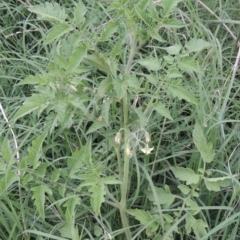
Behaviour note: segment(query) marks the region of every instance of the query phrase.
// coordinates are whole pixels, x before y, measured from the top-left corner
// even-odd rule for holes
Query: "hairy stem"
[[[129,227],[129,223],[128,218],[126,214],[127,204],[127,197],[129,181],[129,171],[130,163],[129,154],[126,150],[128,146],[129,129],[128,126],[128,114],[129,109],[128,104],[128,94],[126,93],[123,98],[122,100],[123,120],[124,138],[124,142],[123,171],[123,180],[121,190],[120,212],[122,222],[127,240],[131,240],[132,239],[132,235]],[[135,39],[134,36],[130,36],[132,37],[131,41],[135,43],[131,46],[131,48],[129,58],[126,67],[125,71],[125,75],[128,77],[131,67],[136,51]]]

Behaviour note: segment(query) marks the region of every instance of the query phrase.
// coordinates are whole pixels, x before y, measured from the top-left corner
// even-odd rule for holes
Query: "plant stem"
[[[127,202],[127,196],[129,181],[129,171],[130,163],[129,154],[125,151],[128,146],[129,129],[128,126],[128,93],[126,93],[123,98],[122,100],[123,120],[124,138],[124,142],[123,173],[123,180],[121,190],[121,194],[120,209],[119,207],[121,217],[122,225],[123,225],[126,237],[126,240],[130,240],[132,239],[132,235],[129,227],[129,223],[128,218],[126,214]],[[125,75],[128,77],[131,67],[136,51],[136,47],[135,40],[134,36],[130,36],[132,37],[131,41],[132,43],[130,53],[128,61],[126,67],[125,71]]]
[[[126,215],[126,211],[127,203],[126,205],[127,194],[129,179],[129,167],[130,163],[129,161],[129,157],[126,153],[126,151],[124,151],[124,155],[123,172],[123,181],[121,191],[120,211],[122,222],[125,232],[127,239],[127,240],[131,240],[131,232],[130,232],[128,219]],[[128,107],[127,103],[128,101],[127,92],[123,98],[123,105],[124,125],[124,145],[126,149],[128,143],[128,139],[129,131],[127,126],[128,120]]]

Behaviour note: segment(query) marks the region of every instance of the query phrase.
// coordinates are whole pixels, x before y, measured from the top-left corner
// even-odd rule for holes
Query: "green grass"
[[[54,5],[45,5],[45,1],[31,1],[32,8],[20,1],[9,0],[0,4],[0,24],[1,28],[0,47],[0,101],[1,105],[0,138],[1,145],[0,168],[0,239],[7,240],[78,239],[122,239],[183,240],[204,239],[217,240],[240,239],[239,214],[239,119],[239,103],[240,77],[239,66],[233,69],[238,57],[239,15],[240,5],[234,1],[183,1],[171,0],[153,1],[149,0],[89,1],[75,2],[66,0]],[[169,19],[181,21],[173,24]]]

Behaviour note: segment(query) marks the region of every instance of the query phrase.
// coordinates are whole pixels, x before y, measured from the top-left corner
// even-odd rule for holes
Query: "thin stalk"
[[[126,214],[127,202],[127,196],[129,181],[129,171],[130,163],[129,154],[126,150],[128,146],[129,129],[128,126],[128,110],[129,112],[128,105],[128,93],[126,93],[123,98],[122,101],[123,122],[124,136],[124,146],[123,167],[123,180],[121,190],[121,194],[120,209],[119,207],[121,217],[122,225],[123,225],[126,237],[126,240],[130,240],[132,239],[132,235],[129,227],[129,223],[128,218]],[[131,41],[132,43],[130,53],[128,61],[126,67],[125,71],[125,75],[128,76],[130,72],[131,67],[136,51],[136,47],[135,40],[134,36],[130,36],[132,37]]]

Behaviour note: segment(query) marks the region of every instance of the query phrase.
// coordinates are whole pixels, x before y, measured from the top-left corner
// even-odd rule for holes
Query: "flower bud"
[[[117,144],[120,144],[121,139],[121,135],[120,132],[118,132],[115,137],[114,140]]]
[[[146,131],[145,133],[145,137],[146,143],[149,143],[151,141],[151,137],[149,133]]]

